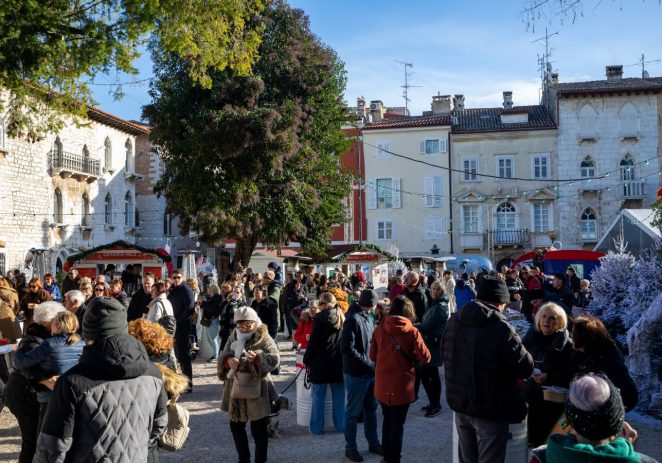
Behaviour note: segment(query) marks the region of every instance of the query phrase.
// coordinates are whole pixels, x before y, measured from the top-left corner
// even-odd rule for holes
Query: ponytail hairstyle
[[[60,334],[64,334],[69,335],[68,344],[71,345],[78,343],[81,339],[77,332],[79,325],[77,317],[74,313],[67,311],[59,312],[52,321],[57,327]]]

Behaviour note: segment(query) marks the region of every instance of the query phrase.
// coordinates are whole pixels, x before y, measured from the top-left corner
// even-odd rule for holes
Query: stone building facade
[[[40,273],[61,271],[68,256],[75,253],[120,239],[132,241],[137,230],[135,211],[135,181],[139,178],[135,171],[135,156],[136,136],[148,133],[144,127],[91,107],[88,112],[89,122],[79,127],[71,121],[58,134],[50,134],[39,142],[31,143],[1,134],[0,168],[0,272],[18,268],[30,276],[38,263]]]
[[[592,250],[622,209],[637,209],[650,207],[660,184],[661,158],[660,143],[662,96],[662,77],[623,78],[623,66],[606,66],[607,80],[559,84],[556,73],[548,79],[553,114],[558,120],[559,224],[559,240],[565,249],[582,248]]]
[[[462,95],[455,95],[456,102],[452,114],[451,149],[452,157],[451,192],[453,250],[457,253],[473,253],[486,255],[496,264],[516,258],[528,249],[549,247],[556,238],[555,232],[559,212],[556,200],[557,157],[556,152],[556,125],[543,106],[512,106],[512,92],[504,92],[504,107],[465,109]]]

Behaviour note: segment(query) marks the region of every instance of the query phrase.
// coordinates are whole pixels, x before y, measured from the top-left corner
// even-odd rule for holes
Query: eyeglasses
[[[250,326],[255,322],[251,320],[242,320],[237,322],[237,326],[243,326],[245,327]]]
[[[173,277],[172,278],[177,280],[182,279],[183,279],[183,276],[181,275],[173,275]]]
[[[100,288],[94,288],[94,291],[95,293],[100,292],[104,292],[105,290],[105,288],[98,287]]]

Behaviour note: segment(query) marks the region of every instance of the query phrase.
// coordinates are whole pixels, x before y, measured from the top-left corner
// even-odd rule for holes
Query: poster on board
[[[388,284],[388,265],[389,264],[385,263],[380,265],[374,266],[372,269],[372,283],[375,291],[380,295],[387,290]]]

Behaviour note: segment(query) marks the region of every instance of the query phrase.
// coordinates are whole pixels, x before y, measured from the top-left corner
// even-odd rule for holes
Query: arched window
[[[516,210],[513,204],[509,202],[505,202],[500,204],[497,208],[496,213],[496,226],[498,230],[511,230],[516,228]]]
[[[595,177],[595,163],[590,156],[586,156],[582,162],[580,166],[581,178],[590,178]]]
[[[90,203],[88,194],[84,193],[82,197],[81,210],[81,225],[87,227],[91,226],[90,223]]]
[[[54,202],[53,223],[59,224],[63,222],[63,203],[62,194],[60,189],[55,189],[54,194]]]
[[[59,137],[60,136],[57,136],[54,143],[54,152],[55,158],[59,164],[56,165],[61,166],[62,161],[63,157],[63,145]]]
[[[630,181],[635,179],[634,164],[632,157],[628,153],[620,162],[620,174],[621,180],[626,181]]]
[[[169,236],[173,235],[172,234],[172,219],[170,214],[166,213],[164,214],[163,227],[163,231],[164,235]]]
[[[619,113],[620,136],[625,138],[630,137],[637,137],[639,133],[639,113],[637,109],[633,104],[628,102],[621,109]]]
[[[104,163],[106,171],[112,170],[112,147],[110,139],[107,136],[104,142]]]
[[[587,104],[580,109],[578,114],[579,134],[580,138],[595,138],[597,131],[597,113],[593,107]]]
[[[105,198],[104,205],[104,216],[105,224],[113,224],[112,203],[112,199],[110,194],[108,193]]]
[[[132,196],[130,192],[127,192],[124,199],[124,224],[128,227],[132,227],[134,223],[134,209]]]
[[[582,212],[580,220],[580,227],[581,239],[585,241],[597,241],[597,221],[595,213],[592,209],[588,208]]]
[[[128,138],[125,144],[126,151],[125,156],[125,169],[126,173],[130,173],[134,171],[133,164],[133,147],[131,142]]]

